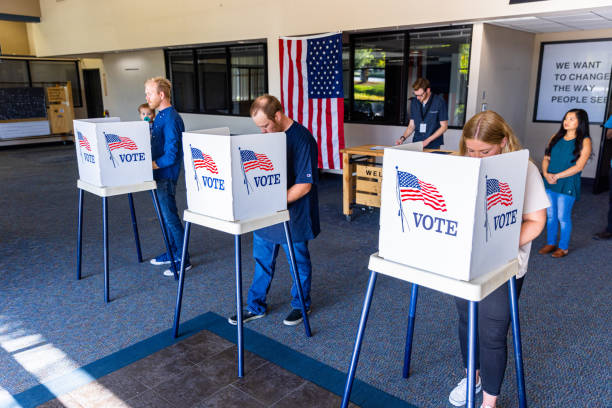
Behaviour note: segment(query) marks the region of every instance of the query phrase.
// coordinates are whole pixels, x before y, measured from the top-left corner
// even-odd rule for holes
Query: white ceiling
[[[585,30],[606,29],[612,29],[612,6],[597,9],[590,11],[577,12],[577,11],[526,17],[499,19],[488,21],[488,23],[528,32],[539,33]]]

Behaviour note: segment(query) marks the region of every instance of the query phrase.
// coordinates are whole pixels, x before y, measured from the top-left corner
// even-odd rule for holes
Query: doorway
[[[103,104],[101,83],[100,76],[100,69],[84,69],[83,72],[85,95],[87,110],[87,118],[98,118],[103,117],[104,108]]]

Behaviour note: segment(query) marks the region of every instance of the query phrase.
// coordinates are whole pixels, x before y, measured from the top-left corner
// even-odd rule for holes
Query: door
[[[83,71],[85,94],[88,118],[96,118],[103,117],[104,108],[103,105],[102,92],[99,69],[84,69]]]

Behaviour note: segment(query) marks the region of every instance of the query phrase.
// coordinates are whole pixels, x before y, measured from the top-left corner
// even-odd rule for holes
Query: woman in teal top
[[[545,186],[551,205],[547,210],[547,243],[538,253],[543,254],[552,253],[553,258],[559,258],[567,255],[572,227],[571,214],[573,205],[580,195],[580,179],[581,173],[591,153],[591,141],[589,133],[589,122],[587,113],[581,109],[572,109],[565,114],[563,121],[559,130],[551,139],[545,151],[545,156],[542,163],[542,168]],[[558,245],[556,245],[558,226],[561,230]]]

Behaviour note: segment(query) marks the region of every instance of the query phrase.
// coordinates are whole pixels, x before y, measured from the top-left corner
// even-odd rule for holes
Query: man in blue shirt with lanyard
[[[287,164],[287,201],[290,218],[290,226],[298,272],[306,308],[309,314],[311,302],[310,294],[312,269],[308,247],[308,241],[314,239],[320,232],[317,189],[318,175],[318,150],[314,137],[307,129],[284,114],[279,100],[272,95],[264,95],[257,98],[251,106],[250,113],[252,119],[262,133],[286,132]],[[253,256],[255,260],[255,270],[252,284],[248,293],[247,308],[242,315],[243,323],[266,316],[267,311],[266,297],[274,275],[276,258],[281,245],[288,257],[288,250],[283,225],[279,224],[253,232]],[[283,322],[286,325],[293,326],[302,322],[303,316],[297,290],[294,283],[291,289],[292,300],[291,304],[292,310]],[[228,318],[230,324],[237,325],[237,315]]]
[[[409,136],[414,132],[413,142],[423,141],[423,148],[438,149],[444,144],[443,135],[448,128],[448,114],[446,101],[439,95],[431,93],[430,82],[424,78],[418,78],[412,86],[415,98],[411,98],[410,111],[410,120],[409,125],[403,135],[396,142],[396,146],[404,143]]]
[[[152,265],[169,265],[173,256],[175,262],[180,262],[183,243],[183,226],[179,217],[175,198],[177,181],[182,165],[182,133],[185,129],[182,118],[171,104],[171,82],[161,76],[146,80],[145,85],[145,95],[150,108],[159,111],[154,120],[151,137],[151,144],[153,175],[157,185],[157,192],[159,199],[160,208],[168,234],[170,248],[172,253],[164,253],[150,260]],[[187,253],[185,270],[192,269]],[[173,276],[172,270],[168,269],[164,271],[164,276]]]
[[[610,185],[609,198],[608,223],[607,227],[604,231],[594,234],[593,238],[597,240],[606,240],[612,238],[612,159],[610,164],[609,181]],[[606,128],[606,139],[612,139],[612,116],[610,116],[604,125],[604,128]]]

